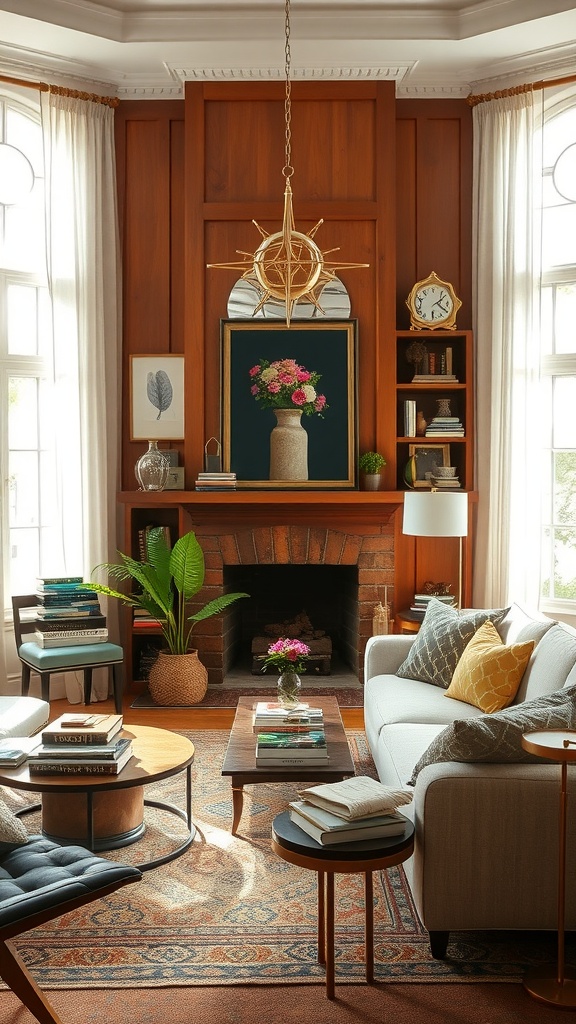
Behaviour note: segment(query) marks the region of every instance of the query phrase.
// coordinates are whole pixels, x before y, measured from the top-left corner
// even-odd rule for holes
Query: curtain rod
[[[489,93],[470,95],[467,98],[468,104],[473,107],[481,103],[520,94],[531,91],[535,91],[542,90],[547,88],[576,82],[576,74],[549,80],[543,80]]]
[[[0,82],[11,84],[44,92],[49,92],[55,94],[89,101],[106,105],[115,108],[120,104],[118,98],[102,96],[98,94],[71,89],[64,87],[48,84],[41,82],[32,82],[9,76],[0,75]]]

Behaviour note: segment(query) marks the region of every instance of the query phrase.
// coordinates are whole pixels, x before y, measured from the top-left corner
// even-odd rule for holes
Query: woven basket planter
[[[149,678],[149,691],[155,703],[165,706],[190,706],[198,703],[205,697],[208,681],[208,675],[206,667],[201,663],[198,657],[198,652],[194,650],[182,655],[175,655],[161,652],[150,671]]]

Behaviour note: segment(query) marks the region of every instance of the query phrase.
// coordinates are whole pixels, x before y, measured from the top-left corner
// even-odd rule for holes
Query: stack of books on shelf
[[[458,379],[453,372],[452,360],[453,352],[452,347],[448,346],[443,352],[426,350],[421,367],[421,372],[415,374],[412,379],[412,383],[443,383],[447,382],[458,383]]]
[[[440,601],[450,607],[455,607],[456,603],[454,595],[435,595],[415,594],[410,610],[416,613],[421,613],[423,619],[426,610],[431,599]]]
[[[290,802],[289,811],[291,820],[320,845],[329,845],[353,842],[357,843],[404,834],[407,819],[397,808],[412,801],[412,794],[406,790],[394,790],[369,777],[358,776],[341,782],[310,787],[299,793],[300,799]]]
[[[122,715],[93,714],[79,715],[69,713],[63,715],[43,730],[41,737],[42,742],[28,753],[28,766],[30,775],[48,774],[53,775],[118,775],[133,755],[131,738],[120,736],[123,723]]]
[[[236,489],[236,472],[200,472],[195,483],[195,489],[198,491],[227,491]]]
[[[83,586],[83,581],[81,577],[38,578],[36,593],[39,603],[36,610],[34,641],[43,648],[84,645],[106,642],[108,638],[106,619],[101,610],[97,594]]]
[[[425,435],[427,437],[460,436],[465,436],[464,427],[462,423],[457,416],[435,416],[427,425]]]
[[[133,609],[133,628],[140,629],[148,629],[154,627],[160,627],[161,625],[158,619],[154,618],[146,609],[135,607]]]
[[[432,474],[430,481],[432,488],[439,489],[454,490],[462,487],[458,476],[447,477],[442,477]]]

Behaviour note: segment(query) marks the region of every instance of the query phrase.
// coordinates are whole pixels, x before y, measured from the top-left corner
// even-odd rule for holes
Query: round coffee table
[[[330,1000],[335,998],[334,938],[334,874],[364,873],[365,903],[365,948],[366,980],[370,985],[374,979],[373,871],[388,868],[406,861],[414,851],[414,828],[412,822],[407,821],[404,835],[328,846],[322,846],[291,821],[289,812],[283,812],[274,818],[272,829],[272,850],[286,862],[318,872],[318,962],[326,966],[326,995]]]
[[[133,756],[117,776],[105,775],[30,775],[27,762],[15,769],[0,768],[0,786],[42,794],[42,803],[26,806],[15,813],[22,815],[42,808],[42,835],[61,844],[80,843],[95,852],[120,848],[136,842],[145,832],[144,807],[149,806],[168,811],[185,821],[188,831],[182,843],[173,851],[157,859],[138,865],[141,870],[147,870],[180,856],[191,844],[195,835],[191,810],[191,768],[194,758],[194,745],[185,737],[167,730],[144,726],[125,726],[119,735],[133,738]],[[144,787],[185,771],[185,811],[170,803],[144,798]],[[27,741],[32,746],[40,737],[34,737]]]

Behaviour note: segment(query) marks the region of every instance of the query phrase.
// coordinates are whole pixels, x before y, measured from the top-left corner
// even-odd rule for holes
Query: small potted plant
[[[380,488],[381,476],[381,470],[386,464],[386,460],[380,453],[371,451],[362,453],[359,459],[359,467],[364,475],[364,489],[369,490],[377,490]]]

